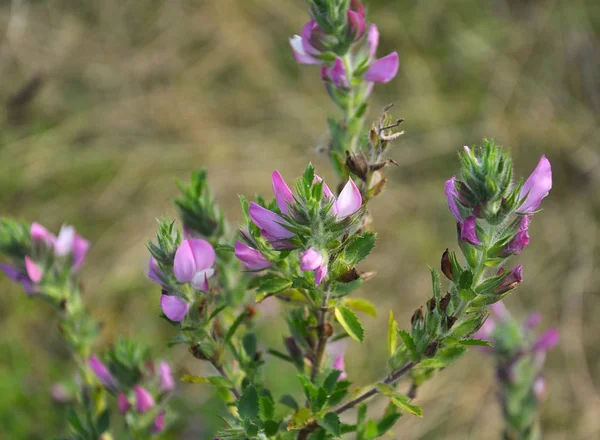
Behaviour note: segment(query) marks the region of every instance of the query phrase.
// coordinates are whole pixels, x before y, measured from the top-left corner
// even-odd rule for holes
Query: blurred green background
[[[98,350],[123,335],[150,344],[157,356],[170,360],[179,372],[201,373],[208,368],[182,349],[165,347],[173,332],[159,317],[159,291],[144,278],[147,256],[145,241],[155,232],[155,217],[175,214],[170,200],[176,193],[174,177],[185,181],[194,169],[206,166],[218,200],[234,225],[240,218],[237,195],[270,194],[270,171],[278,168],[289,180],[300,174],[310,159],[320,174],[333,179],[326,157],[317,151],[326,144],[326,116],[338,114],[322,87],[318,68],[295,65],[286,40],[307,20],[304,0],[4,0],[0,10],[0,214],[43,223],[56,231],[64,221],[73,225],[94,243],[82,273],[90,311],[105,324]],[[527,176],[544,153],[553,164],[554,188],[531,225],[532,244],[517,260],[524,264],[525,281],[506,303],[518,318],[536,309],[544,313],[543,327],[559,326],[563,341],[548,357],[549,397],[542,410],[546,439],[600,439],[600,285],[598,224],[600,211],[600,2],[596,0],[374,0],[367,2],[370,20],[378,24],[382,35],[379,55],[397,49],[402,67],[393,83],[376,86],[369,115],[375,119],[385,104],[395,102],[394,115],[405,118],[405,134],[390,153],[401,167],[389,170],[390,183],[372,207],[380,242],[364,266],[379,273],[360,293],[381,305],[381,316],[366,321],[367,341],[363,346],[348,344],[349,377],[365,385],[382,374],[388,308],[406,325],[415,307],[426,300],[430,287],[427,265],[436,267],[445,247],[456,248],[453,218],[447,210],[442,183],[459,169],[455,151],[489,136],[513,151],[517,175]],[[56,321],[49,307],[29,298],[3,278],[0,282],[0,439],[46,439],[60,432],[60,412],[51,401],[49,390],[72,367],[55,331]],[[403,417],[396,427],[396,439],[498,439],[501,425],[491,360],[474,351],[419,390],[418,403],[426,411],[423,419]],[[221,406],[206,385],[180,385],[175,402],[183,417],[173,438],[209,438]],[[293,375],[276,368],[270,371],[274,382],[293,380]],[[280,318],[264,316],[264,325],[280,325]]]

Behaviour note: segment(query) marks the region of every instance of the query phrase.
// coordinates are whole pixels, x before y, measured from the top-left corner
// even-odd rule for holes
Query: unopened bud
[[[446,319],[447,329],[450,329],[454,324],[457,320],[459,318],[457,318],[453,316],[447,316]]]
[[[340,277],[340,281],[347,283],[354,281],[360,278],[361,276],[357,269],[354,267],[352,267],[345,273]]]
[[[334,329],[330,322],[326,322],[323,327],[323,334],[328,338],[332,336],[334,332]]]
[[[452,266],[449,255],[449,251],[450,250],[446,249],[442,256],[441,261],[441,270],[446,277],[451,281],[454,281],[454,276],[452,270]]]
[[[517,287],[522,280],[522,265],[518,265],[509,273],[495,289],[495,293],[504,293],[509,291]]]
[[[432,312],[435,310],[436,306],[436,299],[433,297],[429,299],[427,303],[427,307],[430,312]]]

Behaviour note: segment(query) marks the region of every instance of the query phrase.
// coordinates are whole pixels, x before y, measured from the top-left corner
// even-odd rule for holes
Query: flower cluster
[[[493,355],[496,364],[497,378],[500,389],[499,395],[505,420],[505,438],[535,438],[539,431],[539,408],[547,393],[547,383],[542,371],[547,351],[559,344],[559,331],[551,328],[536,337],[535,330],[541,320],[540,313],[533,313],[521,324],[513,318],[502,302],[491,305],[491,315],[474,337],[491,342],[491,347],[482,347],[482,351]]]
[[[12,264],[0,264],[0,268],[6,276],[22,285],[26,293],[31,294],[39,293],[39,286],[45,277],[61,278],[65,270],[73,273],[77,272],[83,263],[89,247],[89,242],[77,234],[72,226],[63,226],[57,236],[48,231],[45,227],[37,223],[33,223],[30,228],[29,235],[31,245],[22,261],[16,261]]]
[[[108,362],[104,363],[97,356],[93,355],[88,359],[89,367],[108,391],[116,396],[118,409],[125,418],[129,431],[133,433],[161,433],[165,428],[165,419],[167,415],[167,402],[175,386],[170,366],[166,362],[162,361],[155,363],[150,360],[147,352],[136,347],[133,343],[121,341],[107,354]]]
[[[314,272],[315,285],[320,285],[327,275],[331,249],[328,249],[328,242],[350,231],[343,224],[350,225],[357,222],[351,218],[360,210],[362,203],[361,193],[352,179],[349,179],[337,198],[324,181],[309,167],[308,174],[313,176],[309,184],[304,178],[298,181],[299,193],[295,196],[278,171],[272,173],[272,184],[278,212],[266,208],[254,202],[249,203],[248,214],[252,224],[247,231],[241,230],[241,240],[236,241],[235,254],[247,269],[257,271],[271,267],[276,259],[268,260],[268,255],[274,255],[274,251],[300,249],[298,256],[301,270],[307,272]],[[330,227],[337,223],[343,228],[333,227],[334,235],[330,234]],[[256,240],[257,231],[265,240]],[[320,230],[321,236],[311,233]]]

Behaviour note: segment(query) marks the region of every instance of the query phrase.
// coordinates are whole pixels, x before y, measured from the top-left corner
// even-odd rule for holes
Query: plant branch
[[[321,365],[328,339],[325,329],[325,322],[327,311],[327,304],[329,297],[329,292],[323,298],[321,306],[319,310],[318,327],[317,325],[318,342],[314,361],[311,370],[311,381],[314,383],[319,373]]]
[[[211,361],[212,364],[222,377],[233,383],[224,369],[223,366],[219,365],[215,362]],[[241,395],[235,386],[231,386],[230,390],[233,394],[235,396],[236,400],[240,400]]]

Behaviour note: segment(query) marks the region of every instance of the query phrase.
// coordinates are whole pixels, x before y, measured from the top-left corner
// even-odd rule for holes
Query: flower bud
[[[422,306],[417,309],[416,309],[411,318],[411,325],[414,326],[418,323],[422,323],[424,319]]]
[[[425,350],[424,353],[425,356],[430,358],[434,356],[435,356],[436,353],[439,346],[439,341],[434,341],[429,344],[428,345]]]
[[[249,246],[245,244],[240,241],[236,241],[235,248],[235,255],[243,264],[247,269],[252,270],[261,270],[272,266],[272,263],[264,257],[260,251]]]
[[[169,391],[175,388],[175,384],[172,375],[171,368],[167,362],[161,361],[159,365],[159,386],[162,391]]]
[[[118,409],[121,414],[125,414],[126,413],[131,409],[131,405],[126,395],[122,392],[120,392],[118,396]]]
[[[144,413],[148,411],[153,408],[155,404],[153,396],[145,389],[138,385],[134,386],[134,390],[136,397],[136,410],[140,413]]]
[[[443,312],[445,312],[451,300],[451,295],[452,294],[448,293],[440,300],[440,310]]]
[[[118,387],[117,381],[112,375],[108,369],[96,356],[92,355],[88,362],[89,366],[104,386],[111,391],[115,391]]]
[[[332,367],[337,370],[341,371],[341,373],[339,377],[340,380],[344,380],[348,377],[345,371],[344,354],[339,354],[336,358],[333,363]]]
[[[165,426],[165,411],[161,411],[156,417],[152,427],[152,433],[159,433],[163,431]]]
[[[533,347],[532,350],[536,352],[544,352],[549,350],[557,345],[560,339],[560,335],[557,329],[549,329],[538,338]]]
[[[360,152],[357,156],[357,154],[352,154],[348,151],[346,151],[346,165],[349,171],[353,174],[360,178],[361,180],[366,181],[369,171],[369,164],[364,154],[365,153]]]
[[[475,245],[481,245],[482,243],[478,238],[476,232],[476,216],[470,216],[465,219],[464,223],[461,228],[461,240],[469,242]]]
[[[495,289],[495,293],[504,293],[516,288],[518,284],[522,281],[522,265],[518,265],[509,273]]]

